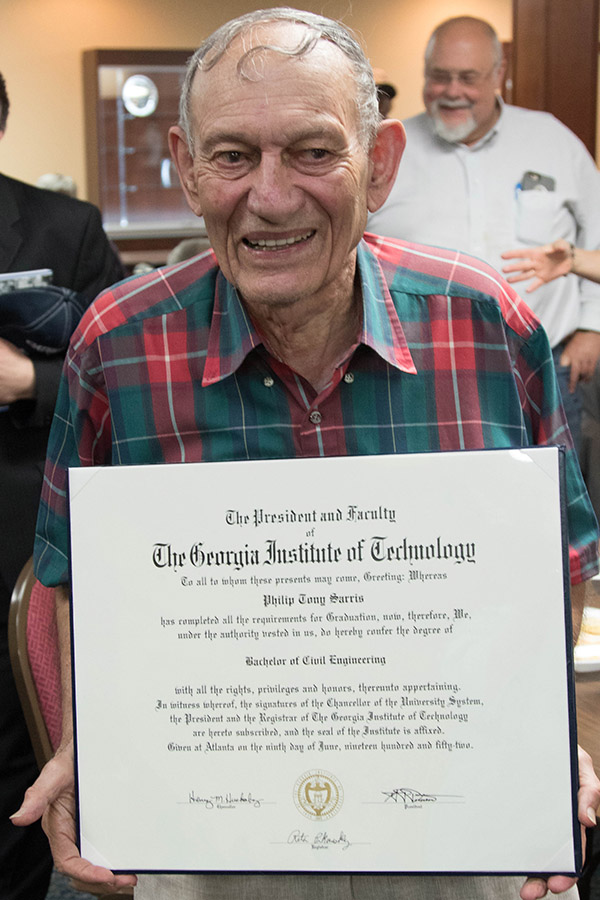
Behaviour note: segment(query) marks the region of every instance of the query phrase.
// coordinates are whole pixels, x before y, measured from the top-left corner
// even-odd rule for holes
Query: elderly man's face
[[[341,275],[353,277],[356,247],[365,228],[371,162],[359,138],[354,84],[349,63],[338,48],[322,40],[302,58],[288,58],[269,50],[244,61],[244,71],[252,80],[241,78],[236,67],[242,53],[255,43],[297,44],[301,25],[261,26],[256,35],[235,39],[225,56],[210,71],[196,75],[192,103],[195,146],[186,181],[188,201],[196,213],[202,214],[221,269],[248,303],[289,304],[333,286]]]
[[[424,95],[424,100],[427,111],[432,118],[437,133],[447,141],[471,144],[479,140],[491,129],[498,117],[496,91],[502,81],[503,67],[495,65],[493,47],[488,37],[480,29],[458,24],[441,33],[437,38],[430,58],[426,65]]]

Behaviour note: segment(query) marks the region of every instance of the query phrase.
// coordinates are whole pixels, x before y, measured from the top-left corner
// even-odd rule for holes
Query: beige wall
[[[225,20],[257,6],[241,0],[225,0],[221,3],[191,0],[15,0],[1,0],[0,68],[6,79],[12,106],[7,131],[0,145],[0,171],[32,183],[44,172],[54,171],[72,175],[80,186],[80,196],[84,196],[85,170],[81,53],[84,49],[107,48],[178,48],[193,47]],[[444,18],[461,13],[485,17],[497,28],[501,40],[511,39],[511,0],[353,0],[323,0],[304,4],[308,9],[341,19],[360,34],[373,65],[384,68],[399,89],[393,113],[401,117],[419,112],[423,48],[431,28]]]

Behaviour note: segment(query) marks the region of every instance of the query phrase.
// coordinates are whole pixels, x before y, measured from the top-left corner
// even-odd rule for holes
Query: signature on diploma
[[[196,794],[193,790],[189,792],[188,800],[188,804],[198,804],[203,806],[206,810],[215,809],[232,809],[242,807],[260,808],[264,800],[254,797],[251,792],[242,792],[236,793],[228,792],[224,794],[216,794],[205,797]]]
[[[311,836],[300,830],[294,830],[288,836],[287,843],[296,845],[300,844],[309,846],[314,850],[318,850],[327,849],[331,847],[337,847],[342,850],[346,850],[351,846],[351,842],[342,830],[338,836],[332,836],[325,832],[320,832],[313,836]]]
[[[385,798],[385,803],[391,802],[398,804],[403,804],[405,809],[412,806],[418,806],[427,803],[436,803],[438,799],[437,795],[423,793],[417,790],[406,788],[397,788],[390,791],[383,791]]]

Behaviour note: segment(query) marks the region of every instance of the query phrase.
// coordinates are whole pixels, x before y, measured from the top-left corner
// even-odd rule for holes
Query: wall
[[[257,7],[243,0],[224,0],[219,4],[189,0],[114,0],[0,0],[2,23],[0,38],[0,68],[6,79],[12,106],[7,131],[0,145],[0,169],[7,174],[33,183],[42,173],[54,171],[72,175],[80,186],[80,196],[84,196],[85,172],[81,53],[86,48],[192,48],[226,19]],[[422,54],[428,36],[434,24],[452,15],[469,14],[485,17],[497,28],[501,41],[511,37],[511,0],[354,0],[323,0],[304,4],[307,9],[341,19],[360,34],[373,65],[384,68],[399,91],[393,111],[400,118],[421,110]]]

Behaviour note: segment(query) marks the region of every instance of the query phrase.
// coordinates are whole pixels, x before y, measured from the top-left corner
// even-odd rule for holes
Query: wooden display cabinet
[[[102,50],[84,51],[83,58],[88,198],[100,208],[107,233],[117,245],[126,264],[131,265],[141,260],[157,264],[164,262],[169,249],[184,238],[196,236],[199,221],[188,207],[169,153],[167,136],[169,127],[177,122],[179,97],[187,62],[193,50]]]

